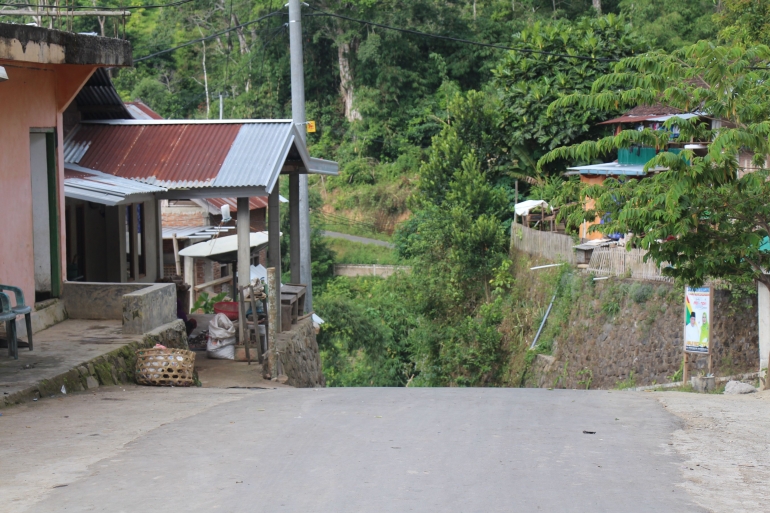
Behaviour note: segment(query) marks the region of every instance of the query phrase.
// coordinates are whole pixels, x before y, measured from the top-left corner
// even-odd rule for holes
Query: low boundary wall
[[[113,283],[67,282],[64,286],[62,297],[67,316],[72,319],[109,319],[122,320],[124,334],[144,334],[176,319],[176,289],[173,283],[148,284],[144,283]]]
[[[351,277],[362,276],[371,276],[388,277],[400,271],[408,273],[412,271],[410,266],[385,265],[371,264],[342,264],[334,266],[334,275]]]

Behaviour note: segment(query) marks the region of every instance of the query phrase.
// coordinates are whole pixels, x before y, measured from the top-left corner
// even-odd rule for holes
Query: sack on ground
[[[214,359],[225,359],[234,360],[235,353],[236,331],[232,322],[223,314],[218,314],[209,322],[209,331],[207,345],[207,357]]]

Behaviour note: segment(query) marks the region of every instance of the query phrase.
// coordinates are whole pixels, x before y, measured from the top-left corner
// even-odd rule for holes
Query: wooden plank
[[[195,292],[211,287],[228,283],[232,280],[232,276],[227,276],[218,279],[203,283],[194,286]]]

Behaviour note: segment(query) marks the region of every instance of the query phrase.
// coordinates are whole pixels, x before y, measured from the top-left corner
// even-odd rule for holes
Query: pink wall
[[[56,128],[58,136],[58,153],[60,234],[64,234],[63,154],[62,131],[62,113],[96,68],[89,66],[28,64],[23,62],[0,60],[0,66],[5,67],[9,79],[0,85],[0,192],[0,282],[22,287],[28,304],[34,302],[34,261],[32,239],[32,217],[29,138],[30,128]],[[62,254],[62,276],[66,276],[64,270],[66,250],[63,235],[60,242]]]

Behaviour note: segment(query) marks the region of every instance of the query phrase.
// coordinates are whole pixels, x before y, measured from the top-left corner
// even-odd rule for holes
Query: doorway
[[[30,168],[32,199],[33,241],[35,288],[35,303],[60,296],[61,280],[61,270],[59,244],[58,199],[58,191],[55,150],[55,133],[53,129],[41,129],[30,133]]]

